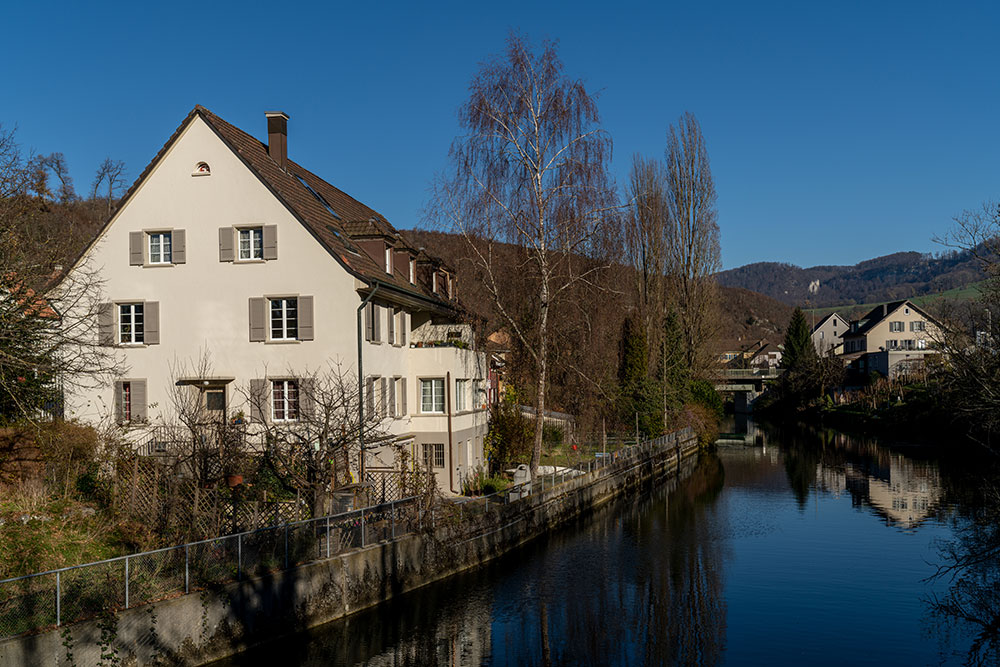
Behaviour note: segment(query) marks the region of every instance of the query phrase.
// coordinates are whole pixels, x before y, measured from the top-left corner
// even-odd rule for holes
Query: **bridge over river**
[[[715,371],[713,381],[716,390],[720,392],[733,392],[736,412],[749,412],[754,401],[762,392],[766,381],[775,380],[783,373],[784,369],[769,368],[757,369],[720,369]]]

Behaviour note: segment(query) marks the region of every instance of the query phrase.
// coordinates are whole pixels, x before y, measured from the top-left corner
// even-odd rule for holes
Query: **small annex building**
[[[94,331],[102,345],[113,346],[127,371],[96,391],[65,396],[65,416],[91,422],[114,421],[138,448],[158,448],[157,427],[177,421],[176,395],[181,391],[221,423],[294,424],[310,411],[308,384],[332,367],[356,378],[361,360],[365,409],[379,418],[393,445],[367,450],[350,464],[356,476],[391,470],[400,463],[392,458],[403,450],[432,469],[443,492],[460,492],[462,480],[484,462],[488,368],[458,300],[454,270],[413,244],[380,214],[290,159],[287,114],[266,113],[267,141],[261,141],[199,105],[192,110],[138,178],[71,271],[86,265],[100,272],[104,290]]]

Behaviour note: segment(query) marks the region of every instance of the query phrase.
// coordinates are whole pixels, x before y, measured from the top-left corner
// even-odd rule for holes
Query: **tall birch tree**
[[[534,478],[539,463],[554,333],[553,309],[563,300],[574,298],[581,284],[592,284],[609,262],[600,260],[617,210],[606,169],[611,152],[611,139],[600,127],[595,97],[587,91],[582,81],[566,76],[555,42],[545,41],[537,51],[520,35],[509,35],[504,53],[486,60],[470,83],[470,96],[458,113],[463,134],[451,145],[449,174],[439,183],[433,214],[447,216],[466,241],[497,312],[523,349],[532,366],[535,394],[536,424],[530,468]],[[497,258],[495,243],[515,245],[518,259],[514,266]]]

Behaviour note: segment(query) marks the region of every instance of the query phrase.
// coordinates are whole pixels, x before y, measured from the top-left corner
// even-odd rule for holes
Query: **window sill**
[[[234,259],[232,263],[237,264],[265,264],[268,260],[261,258],[253,258],[251,259]]]
[[[149,347],[149,344],[143,343],[117,343],[115,347],[136,349]]]
[[[172,268],[178,265],[174,263],[147,263],[141,264],[142,268]]]
[[[277,345],[298,344],[303,342],[297,339],[270,339],[263,342],[266,344],[272,345]]]

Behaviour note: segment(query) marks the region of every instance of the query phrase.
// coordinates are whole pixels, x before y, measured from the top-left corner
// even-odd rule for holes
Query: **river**
[[[981,471],[912,449],[898,449],[828,431],[795,429],[792,433],[760,432],[754,446],[720,445],[714,453],[703,454],[687,479],[621,501],[475,571],[414,592],[394,602],[292,638],[252,650],[229,661],[230,665],[661,665],[668,664],[839,665],[912,665],[961,664],[984,653],[969,652],[976,626],[935,611],[934,600],[946,600],[961,579],[930,578],[943,561],[942,546],[969,540]],[[997,593],[996,563],[984,576],[969,577]],[[995,646],[987,643],[986,665],[995,658]]]

